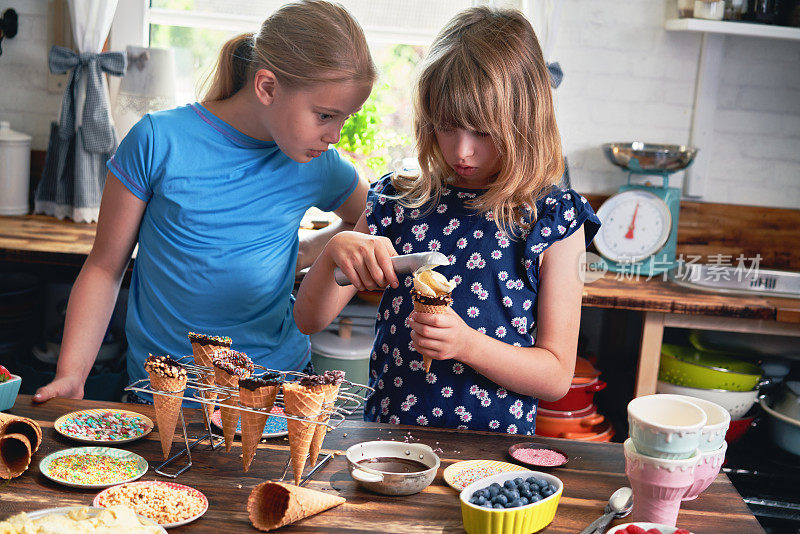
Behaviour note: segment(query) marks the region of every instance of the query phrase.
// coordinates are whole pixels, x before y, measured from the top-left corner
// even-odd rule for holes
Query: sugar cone
[[[41,426],[34,420],[24,417],[4,413],[0,412],[0,436],[6,434],[17,433],[25,435],[28,439],[31,446],[31,454],[36,453],[42,441],[42,433]]]
[[[449,305],[445,304],[435,305],[431,305],[423,304],[412,297],[415,311],[419,313],[438,314],[445,314]],[[428,373],[433,359],[428,356],[423,355],[423,363],[425,372]]]
[[[292,416],[307,418],[313,420],[320,414],[325,394],[322,390],[316,391],[296,383],[286,382],[284,386],[285,413]],[[314,433],[315,423],[288,418],[287,421],[291,458],[295,484],[299,484]]]
[[[172,443],[182,399],[157,394],[159,393],[154,393],[153,397],[160,440],[164,459],[168,458]],[[149,373],[151,388],[154,392],[160,391],[171,392],[178,392],[181,396],[186,387],[187,380],[186,376],[172,377],[167,377],[161,376],[155,373]]]
[[[191,336],[190,334],[190,338],[195,364],[206,367],[213,371],[214,368],[212,362],[213,353],[219,349],[230,348],[230,343],[226,344],[217,343],[210,340],[201,340]],[[199,381],[210,386],[214,386],[214,372],[204,375],[204,377]],[[206,391],[202,393],[204,399],[212,401],[216,400],[217,396],[217,391]],[[214,407],[211,403],[202,405],[206,411],[209,422],[213,414]]]
[[[0,436],[0,478],[5,479],[9,479],[18,477],[28,468],[32,455],[31,444],[26,435],[15,433],[11,433]]]
[[[240,411],[236,409],[221,407],[221,416],[226,452],[230,451],[233,443],[236,430],[239,421]],[[218,386],[233,388],[238,388],[238,381],[239,377],[231,374],[215,366],[215,381]],[[232,394],[221,403],[226,405],[235,406],[238,399],[236,395]]]
[[[309,462],[311,466],[316,465],[321,446],[328,429],[323,425],[315,425],[314,434],[310,447],[309,454]],[[333,410],[340,386],[340,384],[325,384],[314,388],[322,390],[324,394],[323,406],[323,410],[329,412]],[[327,423],[330,418],[330,413],[321,413],[319,417],[320,422]]]
[[[258,414],[246,411],[241,412],[242,421],[241,426],[242,430],[241,435],[243,454],[243,468],[246,473],[251,463],[262,435],[269,411],[273,405],[278,392],[278,385],[272,386],[257,387],[254,391],[243,387],[239,388],[239,396],[241,404],[248,407],[263,409],[268,413]]]
[[[339,496],[278,482],[265,482],[255,487],[248,498],[247,507],[250,520],[254,527],[263,531],[273,530],[307,517],[314,515],[344,503],[345,499]]]

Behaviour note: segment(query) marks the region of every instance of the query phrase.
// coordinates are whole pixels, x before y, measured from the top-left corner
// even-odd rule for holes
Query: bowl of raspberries
[[[462,490],[460,494],[462,517],[465,531],[469,534],[518,534],[538,532],[551,523],[555,516],[563,490],[563,484],[560,479],[547,473],[536,471],[513,471],[490,476],[471,483]]]
[[[607,534],[691,534],[688,530],[662,524],[642,522],[622,524],[607,531]]]
[[[21,376],[11,374],[3,365],[0,365],[0,411],[4,411],[10,409],[15,403],[21,384]]]

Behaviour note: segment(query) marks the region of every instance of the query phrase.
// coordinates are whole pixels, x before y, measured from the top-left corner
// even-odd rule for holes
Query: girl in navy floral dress
[[[554,400],[566,395],[574,372],[582,290],[579,259],[601,224],[586,201],[573,191],[556,188],[564,169],[548,74],[533,28],[519,12],[481,7],[460,12],[440,33],[422,67],[415,97],[415,130],[421,172],[414,174],[392,173],[372,186],[364,214],[353,231],[335,236],[302,282],[293,312],[300,330],[309,334],[327,326],[357,290],[383,289],[370,366],[374,394],[366,403],[365,420],[527,434],[534,433],[538,398]],[[456,283],[449,312],[435,315],[414,312],[411,298],[412,276],[397,277],[390,260],[393,255],[437,250],[448,256],[451,264],[435,269]],[[333,271],[338,265],[354,284],[343,289],[334,283]],[[423,354],[434,360],[428,373],[423,369]]]

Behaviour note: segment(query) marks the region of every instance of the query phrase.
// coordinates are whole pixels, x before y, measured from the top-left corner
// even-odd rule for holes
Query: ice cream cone
[[[236,429],[237,428],[240,414],[239,410],[229,408],[221,407],[221,418],[223,429],[223,433],[226,451],[230,451],[233,443]],[[231,374],[221,369],[215,367],[215,381],[218,386],[233,388],[237,388],[239,377]],[[223,405],[234,406],[238,399],[232,394],[227,398],[221,401]]]
[[[322,385],[316,387],[323,392],[324,396],[322,409],[324,410],[320,415],[318,420],[326,424],[330,418],[330,412],[335,406],[335,401],[337,397],[340,385],[332,383]],[[328,429],[325,425],[315,425],[314,436],[313,436],[309,451],[309,464],[312,466],[316,465],[320,449]]]
[[[263,531],[273,530],[307,517],[311,516],[339,505],[345,502],[344,498],[323,492],[278,482],[265,482],[255,487],[248,498],[247,507],[250,520],[254,527]]]
[[[191,343],[195,364],[201,366],[208,368],[209,372],[200,379],[201,382],[210,386],[214,386],[214,376],[212,372],[212,356],[215,351],[225,348],[230,348],[232,341],[230,337],[211,336],[189,332],[188,336]],[[203,398],[212,401],[216,400],[217,396],[216,391],[207,391],[202,392]],[[204,404],[203,406],[210,422],[215,407],[211,404]]]
[[[9,479],[19,477],[29,466],[32,454],[31,444],[26,435],[15,433],[10,433],[0,436],[0,479]]]
[[[215,352],[212,358],[215,382],[218,386],[230,388],[238,391],[238,379],[243,378],[248,378],[254,369],[252,361],[243,353],[227,349],[222,349]],[[233,443],[236,430],[239,421],[240,413],[239,409],[221,407],[221,417],[226,451],[230,451]],[[237,393],[231,392],[221,403],[230,406],[236,406],[239,399]]]
[[[31,446],[31,454],[36,453],[42,441],[42,431],[40,425],[35,421],[28,418],[4,413],[0,413],[0,436],[6,434],[17,433],[25,435],[28,439]]]
[[[182,401],[180,398],[157,394],[158,391],[172,393],[180,397],[186,388],[187,378],[186,371],[172,359],[167,357],[151,355],[145,362],[145,366],[150,378],[150,386],[154,393],[153,397],[160,440],[164,459],[168,459]]]
[[[319,416],[325,396],[323,391],[303,386],[297,383],[285,382],[284,390],[285,414],[312,420]],[[313,437],[316,424],[312,422],[288,418],[287,421],[291,458],[295,484],[299,484]]]
[[[433,304],[421,302],[415,294],[412,294],[412,299],[415,311],[419,313],[438,314],[442,314],[447,313],[447,308],[449,308],[451,301],[443,300],[441,304],[439,303]],[[428,356],[423,355],[423,363],[425,372],[428,373],[433,359]]]
[[[251,390],[243,385],[247,379],[242,379],[239,383],[239,398],[242,405],[247,407],[263,409],[265,413],[255,413],[247,411],[242,411],[241,435],[243,454],[243,468],[246,473],[253,459],[264,429],[268,414],[273,405],[277,395],[279,387],[277,383],[260,387]]]

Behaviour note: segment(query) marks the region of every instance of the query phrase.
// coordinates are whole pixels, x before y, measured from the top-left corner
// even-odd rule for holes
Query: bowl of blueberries
[[[464,528],[468,534],[476,533],[489,534],[518,534],[538,532],[551,523],[555,515],[563,490],[563,484],[560,479],[547,473],[536,471],[514,471],[491,476],[476,481],[465,487],[460,494],[462,517]]]

